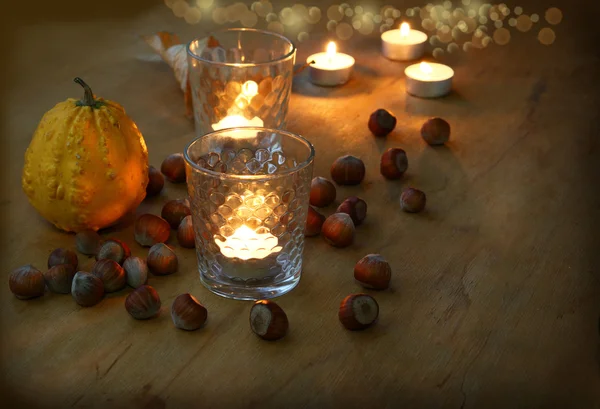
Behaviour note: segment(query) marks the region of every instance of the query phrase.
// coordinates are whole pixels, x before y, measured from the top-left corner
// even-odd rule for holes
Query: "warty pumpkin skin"
[[[56,105],[44,115],[35,132],[26,153],[22,179],[22,186],[32,206],[46,219],[62,230],[76,232],[87,229],[97,230],[112,225],[127,213],[137,208],[145,196],[148,179],[148,153],[144,138],[133,120],[127,116],[122,106],[114,102],[94,97],[90,88],[80,79],[74,80],[85,88],[85,97],[81,100],[70,98]]]

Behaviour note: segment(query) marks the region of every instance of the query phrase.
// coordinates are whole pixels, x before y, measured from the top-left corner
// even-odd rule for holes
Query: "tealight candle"
[[[258,84],[253,81],[246,81],[242,86],[241,92],[236,99],[232,107],[229,111],[229,115],[212,125],[213,130],[216,131],[228,128],[241,127],[262,127],[264,124],[263,120],[257,117],[250,119],[248,119],[241,115],[233,113],[237,111],[243,111],[243,109],[249,105],[253,97],[258,94]]]
[[[278,239],[268,231],[258,233],[245,225],[240,226],[242,227],[237,228],[233,234],[223,240],[216,239],[215,241],[224,256],[230,258],[238,258],[242,260],[258,259],[262,259],[273,253],[278,253],[283,248],[278,245]]]
[[[428,37],[426,33],[417,30],[411,29],[409,23],[402,23],[399,29],[385,31],[381,36],[382,44],[382,52],[388,59],[400,61],[405,61],[418,59],[423,55]]]
[[[409,65],[405,70],[406,80],[406,91],[410,94],[418,97],[427,98],[435,98],[443,96],[450,92],[452,85],[452,79],[454,75],[453,69],[445,65],[437,63],[432,63],[422,62],[418,64]]]
[[[330,42],[327,46],[326,51],[309,56],[307,60],[309,67],[310,79],[313,84],[323,86],[336,86],[344,84],[348,81],[351,75],[355,60],[352,56],[342,53],[338,53],[334,42]]]

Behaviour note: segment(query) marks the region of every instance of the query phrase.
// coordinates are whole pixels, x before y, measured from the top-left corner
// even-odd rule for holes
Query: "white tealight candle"
[[[426,33],[417,30],[411,29],[409,23],[402,23],[399,29],[385,31],[381,36],[382,44],[382,51],[385,57],[392,60],[402,61],[406,61],[418,59],[423,55],[428,37]]]
[[[335,42],[330,42],[327,46],[326,52],[317,53],[308,57],[307,62],[309,66],[310,79],[313,84],[323,86],[336,86],[344,84],[348,81],[351,75],[355,60],[352,56],[342,53],[337,53]]]
[[[283,248],[278,245],[278,239],[269,232],[261,233],[257,233],[246,225],[243,225],[236,229],[233,235],[228,237],[223,241],[217,238],[215,241],[224,256],[230,258],[238,258],[242,260],[259,259],[263,259],[273,253],[278,253]]]
[[[246,81],[242,86],[241,92],[236,99],[232,107],[229,111],[229,115],[223,118],[218,122],[212,125],[213,130],[216,131],[223,129],[237,127],[262,127],[264,124],[263,120],[257,117],[250,119],[246,119],[243,115],[231,113],[240,110],[245,106],[249,105],[253,97],[258,94],[258,86],[256,82],[252,81]]]
[[[448,94],[451,90],[454,73],[453,69],[445,65],[437,63],[432,63],[423,62],[409,66],[405,69],[406,81],[406,91],[410,94],[418,97],[427,98],[437,98]]]

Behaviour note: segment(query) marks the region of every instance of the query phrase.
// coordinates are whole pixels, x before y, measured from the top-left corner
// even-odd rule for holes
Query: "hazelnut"
[[[310,204],[317,207],[325,207],[334,202],[336,195],[336,189],[334,185],[328,179],[321,177],[316,177],[312,179],[310,193]]]
[[[149,247],[157,243],[162,243],[167,241],[170,236],[170,226],[168,222],[161,217],[151,214],[143,214],[137,218],[134,227],[134,236],[137,243],[145,247]]]
[[[75,271],[78,265],[78,259],[77,255],[74,251],[62,248],[58,248],[53,251],[50,255],[48,259],[48,268],[58,265],[64,264],[68,264],[72,266]]]
[[[178,328],[183,330],[192,331],[200,328],[207,321],[207,309],[197,301],[197,299],[190,294],[186,293],[180,295],[172,302],[171,315],[174,325]]]
[[[355,226],[359,226],[365,219],[367,215],[367,206],[366,202],[362,199],[354,196],[352,196],[345,199],[338,207],[336,212],[348,214],[351,218]]]
[[[426,201],[426,197],[425,193],[417,189],[411,188],[409,187],[402,192],[400,199],[401,208],[406,212],[415,213],[422,211],[425,207]]]
[[[281,338],[286,334],[289,325],[287,316],[281,307],[269,300],[259,300],[254,303],[250,312],[250,327],[254,333],[263,339],[268,340],[277,340]]]
[[[177,233],[177,240],[181,247],[188,248],[195,248],[195,233],[193,227],[192,220],[192,216],[188,214],[181,222],[178,228]]]
[[[118,291],[125,287],[126,283],[126,276],[122,267],[115,261],[108,259],[99,259],[94,265],[91,271],[92,274],[101,279],[104,287],[104,291],[107,293]]]
[[[379,306],[375,299],[369,295],[360,293],[347,296],[341,303],[339,311],[339,319],[346,329],[354,331],[358,330],[362,330],[372,325],[377,320],[379,312]]]
[[[383,109],[379,109],[372,113],[369,119],[368,126],[370,131],[376,136],[385,136],[392,132],[396,126],[397,120],[395,116],[387,110]]]
[[[102,243],[98,250],[96,256],[96,260],[105,259],[110,259],[117,262],[118,264],[122,264],[131,254],[130,249],[127,244],[117,239],[109,239]]]
[[[102,241],[101,237],[96,231],[90,230],[85,230],[77,233],[75,237],[76,247],[79,252],[83,254],[92,256],[96,254],[100,245]]]
[[[361,183],[365,175],[365,166],[361,159],[349,155],[338,158],[331,167],[331,177],[338,185],[356,185]]]
[[[391,277],[391,269],[389,264],[380,254],[368,254],[360,260],[357,263],[354,268],[354,277],[356,281],[360,283],[363,287],[378,290],[382,290],[388,288]]]
[[[408,162],[407,158],[406,153],[403,149],[397,148],[389,148],[382,154],[380,164],[380,172],[385,178],[390,179],[397,179],[401,178],[408,167]]]
[[[148,285],[143,285],[135,290],[126,297],[125,303],[125,307],[128,313],[134,318],[138,320],[143,320],[155,317],[160,313],[161,303],[159,295],[155,289]]]
[[[352,244],[354,238],[355,226],[350,216],[345,213],[334,213],[325,220],[322,227],[321,232],[322,235],[329,244],[336,247],[346,247]]]
[[[182,183],[186,181],[186,176],[185,161],[182,153],[176,153],[170,155],[162,162],[161,167],[161,172],[167,179],[173,183]]]
[[[317,235],[321,233],[322,227],[325,220],[325,216],[320,213],[311,206],[308,207],[306,226],[305,227],[304,235],[308,237]]]
[[[166,220],[169,224],[172,229],[177,229],[182,220],[187,216],[192,214],[187,200],[177,199],[168,201],[163,207],[161,213],[162,218]]]
[[[146,188],[146,197],[150,197],[158,195],[162,190],[164,186],[164,176],[153,166],[149,166],[148,171],[148,176],[149,180],[148,184]]]
[[[74,300],[81,306],[86,307],[90,307],[100,302],[104,295],[104,287],[101,279],[92,274],[87,272],[80,271],[75,274],[72,282],[71,293]]]
[[[125,272],[126,277],[126,281],[128,285],[134,288],[138,288],[143,285],[146,284],[148,276],[148,268],[147,264],[145,260],[138,257],[133,256],[128,258],[127,258],[123,264],[123,268]]]
[[[449,139],[450,135],[450,126],[448,122],[441,118],[432,118],[424,123],[421,129],[421,135],[426,142],[430,145],[442,145],[446,143]]]
[[[28,299],[38,297],[43,295],[45,290],[45,282],[43,273],[31,265],[25,265],[14,270],[10,273],[9,280],[9,287],[12,293],[19,299]]]
[[[178,265],[178,260],[176,255],[172,249],[163,243],[157,243],[150,248],[147,258],[147,264],[150,271],[156,275],[168,275],[177,271]]]
[[[44,279],[51,292],[62,294],[69,294],[71,291],[72,282],[76,272],[72,265],[66,264],[52,266],[50,269],[43,273]]]

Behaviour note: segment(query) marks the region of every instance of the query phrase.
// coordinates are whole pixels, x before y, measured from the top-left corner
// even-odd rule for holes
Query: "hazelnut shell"
[[[91,256],[95,256],[102,242],[100,235],[96,231],[90,230],[85,230],[77,233],[75,237],[76,246],[77,250],[82,254]]]
[[[150,197],[158,195],[162,190],[164,186],[164,177],[160,171],[153,166],[149,166],[148,171],[149,182],[146,188],[146,196]]]
[[[170,155],[162,162],[161,167],[161,172],[170,182],[175,183],[182,183],[186,182],[186,178],[185,161],[182,153],[175,153]]]
[[[402,193],[400,199],[401,208],[406,212],[412,213],[416,213],[421,212],[425,208],[426,202],[426,197],[425,193],[417,189],[411,188],[406,188]]]
[[[191,211],[187,200],[175,199],[167,202],[163,207],[161,213],[161,217],[166,220],[172,229],[177,229],[181,222],[186,216],[191,215]]]
[[[66,264],[60,264],[52,267],[43,273],[46,284],[51,292],[62,294],[68,294],[71,292],[72,282],[76,272],[72,265]]]
[[[161,301],[159,295],[155,289],[148,285],[144,285],[131,292],[126,298],[125,303],[125,307],[128,313],[134,318],[138,320],[146,320],[158,316],[161,308]]]
[[[334,213],[325,220],[320,233],[329,244],[335,247],[346,247],[352,244],[354,239],[355,229],[354,223],[349,215],[345,213]]]
[[[305,227],[304,235],[308,237],[319,235],[321,232],[323,224],[325,220],[325,216],[320,213],[311,206],[308,207],[306,226]]]
[[[44,295],[45,287],[46,286],[43,273],[31,265],[24,265],[12,271],[9,276],[9,287],[12,293],[19,299],[23,300],[38,297]]]
[[[94,265],[91,271],[92,274],[99,278],[103,282],[104,290],[107,293],[118,291],[125,287],[126,283],[126,276],[123,268],[115,261],[108,259],[99,259]]]
[[[330,169],[332,179],[339,185],[356,185],[361,183],[365,175],[365,166],[362,160],[356,157],[350,155],[346,155],[335,160]]]
[[[74,251],[67,249],[62,248],[58,248],[53,251],[49,256],[48,261],[48,268],[58,265],[64,264],[68,264],[72,266],[75,271],[78,266],[78,259],[77,255]]]
[[[173,302],[171,310],[171,315],[174,325],[178,328],[184,330],[191,331],[199,329],[207,321],[207,309],[197,301],[197,299],[187,292],[178,296]]]
[[[370,131],[376,136],[385,136],[392,132],[396,126],[397,120],[395,116],[390,112],[384,109],[378,109],[372,113],[369,119],[368,126]]]
[[[265,340],[277,340],[282,338],[287,332],[289,325],[287,316],[281,307],[272,301],[266,300],[259,300],[254,303],[250,312],[250,326],[252,330],[256,335]]]
[[[126,279],[127,284],[133,288],[138,288],[146,283],[148,278],[148,272],[149,270],[146,262],[144,259],[137,257],[134,256],[127,258],[123,264],[123,270],[125,271]]]
[[[333,183],[327,179],[322,177],[316,177],[311,180],[310,199],[310,204],[317,207],[325,207],[329,205],[335,201],[336,195],[336,189]]]
[[[367,206],[366,202],[362,199],[355,196],[352,196],[345,199],[338,207],[336,212],[348,214],[351,218],[355,226],[361,225],[365,219],[367,215]]]
[[[75,274],[72,283],[71,294],[76,303],[84,307],[90,307],[99,303],[104,295],[104,287],[102,282],[99,278],[92,274],[87,272],[80,271]]]
[[[389,148],[382,154],[380,162],[380,172],[385,178],[393,180],[401,178],[408,168],[408,161],[405,150],[398,148]]]
[[[176,255],[171,248],[163,243],[158,243],[150,248],[148,254],[146,261],[150,272],[156,275],[168,275],[176,272],[178,268],[178,260]]]
[[[128,245],[122,241],[117,239],[108,239],[101,244],[95,257],[97,261],[98,260],[107,258],[117,262],[118,264],[122,264],[125,260],[127,258],[131,255],[131,251]]]
[[[360,294],[352,294],[348,296],[341,302],[338,316],[340,321],[346,329],[353,331],[363,330],[374,324],[378,318],[379,312],[379,308],[378,304],[374,298],[367,294]]]
[[[366,288],[378,290],[383,290],[389,287],[389,285],[391,278],[391,268],[388,262],[379,254],[369,254],[358,261],[354,268],[354,277],[356,281]]]
[[[192,217],[191,215],[187,215],[181,222],[178,228],[177,233],[177,239],[180,246],[186,248],[195,248],[195,233],[193,228]]]
[[[151,214],[143,214],[136,219],[134,227],[134,237],[137,243],[145,247],[149,247],[157,243],[164,243],[170,238],[170,226],[168,222],[161,217]]]
[[[424,140],[430,145],[436,146],[445,144],[449,139],[451,130],[450,126],[448,122],[441,118],[436,118],[430,119],[424,123],[421,129],[421,135]]]

